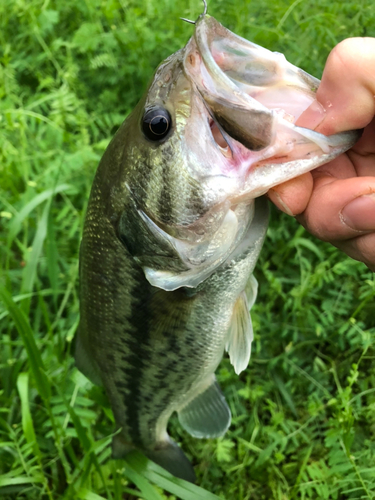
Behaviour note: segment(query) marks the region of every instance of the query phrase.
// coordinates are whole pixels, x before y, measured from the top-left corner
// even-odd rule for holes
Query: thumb
[[[296,218],[308,231],[322,240],[331,242],[351,239],[363,234],[375,231],[375,188],[374,177],[362,177],[342,179],[337,179],[328,176],[315,178],[315,187],[308,206],[304,213]]]
[[[349,38],[338,44],[329,55],[323,74],[321,83],[318,89],[316,97],[321,106],[315,102],[298,118],[297,125],[312,128],[321,133],[329,135],[347,130],[363,128],[370,123],[375,114],[375,38]]]

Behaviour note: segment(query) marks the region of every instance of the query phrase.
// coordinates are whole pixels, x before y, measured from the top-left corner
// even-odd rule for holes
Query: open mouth
[[[225,28],[212,17],[204,16],[197,21],[194,35],[186,47],[184,66],[186,73],[201,96],[210,115],[209,123],[213,138],[225,157],[236,160],[236,170],[248,175],[259,167],[274,167],[283,163],[288,163],[288,172],[284,169],[281,182],[285,181],[310,170],[328,161],[349,148],[358,138],[358,133],[348,132],[327,137],[312,130],[296,126],[296,122],[303,112],[314,102],[319,106],[314,96],[320,81],[288,62],[282,54],[272,52],[248,41],[234,34]],[[266,190],[280,181],[273,178],[264,179],[262,190]]]
[[[231,151],[228,143],[224,137],[218,125],[213,119],[214,118],[210,118],[209,123],[210,128],[212,136],[214,140],[219,147],[223,155],[228,158],[231,157]]]
[[[275,137],[275,121],[279,120],[289,124],[294,124],[303,111],[316,99],[314,94],[320,81],[287,62],[282,54],[274,53],[245,40],[227,30],[214,19],[207,17],[198,21],[194,37],[187,48],[185,66],[205,102],[215,119],[230,136],[252,151],[258,151],[270,145]]]

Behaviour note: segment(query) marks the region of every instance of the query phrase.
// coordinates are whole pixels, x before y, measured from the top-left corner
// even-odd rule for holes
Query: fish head
[[[358,133],[351,131],[327,137],[312,130],[295,125],[298,118],[316,99],[315,94],[320,81],[288,62],[282,54],[271,52],[232,33],[210,16],[204,15],[197,20],[194,33],[185,47],[165,60],[157,69],[149,88],[133,112],[120,128],[106,154],[109,159],[109,168],[116,172],[114,185],[112,175],[103,174],[112,186],[112,199],[116,199],[117,210],[120,215],[118,233],[134,257],[143,268],[150,284],[167,290],[173,290],[182,286],[195,287],[227,260],[243,238],[254,217],[254,200],[275,186],[329,161],[349,148],[358,138]]]

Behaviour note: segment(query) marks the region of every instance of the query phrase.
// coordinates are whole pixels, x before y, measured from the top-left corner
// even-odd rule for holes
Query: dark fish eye
[[[145,136],[149,139],[153,141],[159,141],[165,138],[169,131],[172,125],[171,121],[171,117],[168,111],[161,107],[153,107],[146,110],[143,117],[142,122],[142,129]]]

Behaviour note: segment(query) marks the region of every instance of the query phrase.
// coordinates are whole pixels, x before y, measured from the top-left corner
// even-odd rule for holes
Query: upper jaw
[[[194,34],[185,48],[184,63],[185,72],[203,101],[215,125],[228,145],[230,152],[224,162],[224,175],[242,177],[240,196],[259,196],[275,185],[302,174],[330,160],[350,148],[359,137],[358,131],[351,131],[327,137],[311,130],[296,126],[297,118],[316,100],[315,94],[320,81],[288,62],[282,54],[271,52],[232,33],[210,16],[201,16],[197,21]],[[222,144],[217,144],[225,151]]]

